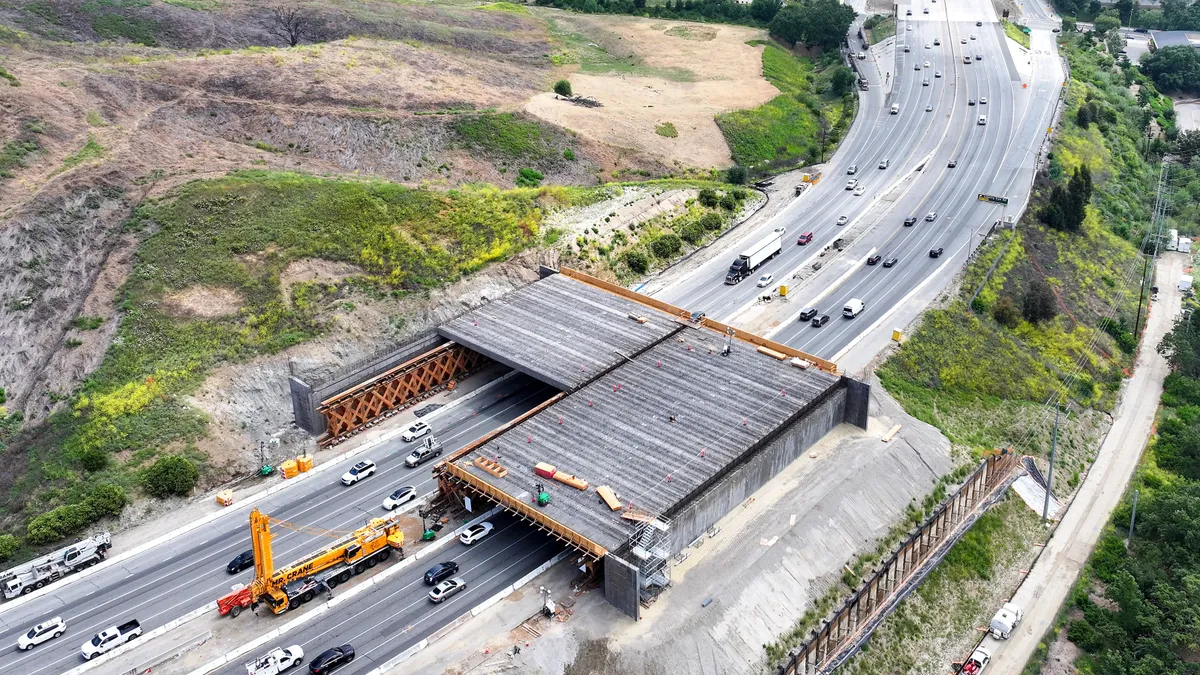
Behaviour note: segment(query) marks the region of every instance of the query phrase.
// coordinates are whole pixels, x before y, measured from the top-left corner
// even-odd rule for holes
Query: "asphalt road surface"
[[[455,542],[439,558],[416,566],[301,628],[281,636],[276,644],[263,647],[262,655],[277,646],[301,645],[308,663],[325,649],[350,644],[355,648],[355,661],[336,672],[341,675],[369,672],[527,574],[560,552],[563,546],[536,529],[505,513],[489,520],[497,527],[491,536],[469,547]],[[430,589],[423,581],[424,572],[435,562],[454,561],[461,567],[457,576],[467,583],[466,589],[439,604],[432,603],[427,596]],[[245,666],[239,662],[217,672],[232,675],[245,675]],[[261,654],[256,653],[246,656],[247,663]],[[271,617],[284,623],[287,616]]]
[[[223,596],[234,582],[250,583],[254,569],[230,576],[224,568],[234,556],[251,548],[246,512],[233,513],[191,533],[74,583],[68,578],[51,587],[52,592],[6,612],[0,605],[0,644],[14,645],[19,634],[44,619],[61,615],[68,625],[67,633],[28,652],[0,651],[0,672],[27,675],[55,675],[83,663],[79,647],[96,632],[129,619],[138,619],[147,632]],[[368,518],[386,515],[381,501],[397,487],[414,484],[423,495],[435,488],[428,463],[413,470],[402,464],[410,446],[397,440],[385,448],[344,461],[343,465],[259,501],[258,509],[280,519],[325,529],[342,530],[362,526]],[[478,399],[448,412],[430,424],[448,452],[468,444],[489,431],[514,419],[555,393],[523,375],[515,375]],[[291,530],[274,528],[273,548],[276,565],[286,564],[328,541]],[[340,476],[351,464],[366,457],[377,462],[377,473],[350,487],[341,485]]]

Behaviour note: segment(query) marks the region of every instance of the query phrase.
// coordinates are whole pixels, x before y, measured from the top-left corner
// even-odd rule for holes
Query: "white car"
[[[912,25],[910,24],[906,26],[906,30],[908,31],[912,31]]]
[[[294,666],[298,666],[302,663],[304,655],[303,649],[298,644],[285,648],[277,648],[252,662],[246,664],[248,675],[276,675]]]
[[[348,471],[342,475],[341,480],[344,485],[352,485],[364,478],[374,474],[376,470],[376,466],[374,462],[370,460],[364,460],[357,463]]]
[[[764,287],[770,284],[773,279],[773,274],[767,273],[769,274],[764,274],[758,279],[757,283],[757,287]]]
[[[979,100],[979,104],[982,105],[987,104],[987,98],[982,96]]]
[[[471,545],[486,537],[492,533],[494,526],[489,522],[484,522],[475,525],[462,532],[459,536],[460,541],[465,545]]]
[[[847,170],[847,175],[855,175],[858,169],[857,165],[851,165]]]
[[[411,442],[430,433],[431,429],[426,423],[418,421],[409,426],[402,434],[401,437],[404,442]]]
[[[841,226],[847,224],[849,219],[847,215],[841,215],[837,220],[837,225]]]
[[[390,511],[401,505],[416,499],[417,495],[417,491],[415,486],[405,486],[397,489],[386,498],[383,502],[383,508]]]
[[[971,34],[970,37],[971,40],[976,40],[976,36],[973,34]]]
[[[774,228],[774,233],[783,235],[786,231],[786,226],[782,226]]]
[[[49,640],[60,637],[66,631],[66,625],[61,617],[55,617],[47,621],[39,624],[18,637],[17,644],[18,648],[25,651],[30,650],[35,646]]]
[[[460,578],[452,578],[441,582],[428,593],[429,600],[434,603],[439,603],[466,588],[466,584],[464,580]]]
[[[923,65],[923,67],[927,69],[931,67],[929,61],[925,61]]]
[[[926,108],[925,109],[926,112],[929,112],[933,111],[933,107],[932,104],[927,104]]]
[[[860,196],[865,194],[866,189],[864,185],[860,185],[852,192],[856,196]]]
[[[930,43],[926,43],[925,45],[925,49],[931,49],[931,45]]]

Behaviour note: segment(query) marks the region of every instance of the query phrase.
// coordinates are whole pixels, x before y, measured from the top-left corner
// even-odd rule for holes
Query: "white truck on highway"
[[[783,232],[776,231],[757,242],[748,248],[735,259],[728,270],[724,283],[728,285],[735,284],[748,277],[763,263],[781,252]]]
[[[82,645],[81,650],[83,657],[88,660],[105,653],[125,643],[138,637],[143,633],[138,621],[134,619],[119,625],[109,627],[94,635],[92,639]]]
[[[0,584],[5,598],[11,599],[40,588],[66,575],[91,566],[103,560],[111,545],[110,533],[104,532],[12,568],[0,574]]]
[[[285,648],[277,648],[252,662],[246,663],[247,675],[276,675],[294,666],[300,665],[303,660],[304,652],[298,644]]]

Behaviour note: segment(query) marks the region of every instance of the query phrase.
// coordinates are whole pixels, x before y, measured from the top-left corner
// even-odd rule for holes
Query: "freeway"
[[[417,565],[321,617],[281,636],[275,644],[264,647],[260,652],[265,653],[275,646],[301,645],[308,661],[327,649],[349,643],[355,650],[355,661],[338,671],[339,675],[366,673],[381,665],[443,626],[534,570],[562,550],[562,545],[536,529],[505,513],[489,520],[497,527],[491,536],[469,547],[456,543],[435,560]],[[457,576],[467,583],[466,589],[439,604],[433,604],[427,597],[430,586],[425,585],[422,577],[426,569],[440,561],[454,561],[461,567]],[[245,675],[245,667],[238,662],[216,672],[232,675]],[[246,662],[256,657],[256,653],[246,656]]]
[[[82,663],[79,646],[102,628],[136,617],[147,632],[218,598],[235,582],[250,583],[253,569],[229,576],[224,567],[235,555],[250,548],[246,511],[238,511],[117,565],[111,565],[78,582],[69,578],[47,588],[47,594],[9,610],[0,606],[0,643],[14,645],[18,634],[47,617],[60,616],[68,623],[68,633],[29,652],[0,651],[0,672],[28,675],[55,675]],[[402,463],[409,447],[397,440],[384,448],[340,462],[339,466],[257,502],[258,509],[275,517],[323,529],[340,530],[357,527],[369,518],[386,515],[381,505],[385,496],[400,485],[415,485],[423,495],[435,488],[428,464],[411,470]],[[555,393],[523,375],[515,375],[481,396],[477,405],[467,404],[448,411],[430,424],[448,451],[457,449],[525,412]],[[276,529],[273,544],[276,565],[296,559],[327,541],[294,531]],[[343,487],[339,478],[350,464],[363,458],[373,459],[379,467],[376,474],[351,487]]]

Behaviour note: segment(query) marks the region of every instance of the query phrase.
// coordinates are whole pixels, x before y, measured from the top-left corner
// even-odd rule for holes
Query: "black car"
[[[888,268],[895,266],[898,262],[898,258],[892,257],[883,261],[882,266]]]
[[[982,22],[981,21],[977,21],[976,24],[977,27],[981,27],[982,26]]]
[[[810,307],[802,310],[799,316],[799,321],[810,321],[818,312],[817,308]]]
[[[929,254],[929,258],[939,258],[942,254],[944,249],[940,247],[930,249]]]
[[[820,327],[824,325],[829,322],[830,318],[829,314],[823,314],[813,318],[811,321],[811,325],[814,327]]]
[[[976,104],[976,100],[972,98],[968,100],[968,106],[975,106]]]
[[[958,165],[957,164],[956,160],[951,159],[948,163],[948,168],[954,168]]]
[[[875,265],[881,261],[882,257],[877,254],[869,257],[866,262],[867,265]]]
[[[913,217],[909,217],[904,220],[904,226],[907,227],[913,226],[916,223],[917,219],[914,215]]]
[[[253,567],[255,563],[253,549],[240,554],[227,564],[227,572],[231,574],[236,574],[246,569]]]
[[[424,576],[424,583],[431,586],[459,572],[459,567],[457,563],[452,561],[447,561],[438,563],[427,571]]]
[[[355,653],[353,647],[348,644],[339,647],[328,649],[317,656],[310,664],[309,669],[311,674],[316,675],[322,675],[333,671],[351,662],[355,657]]]

